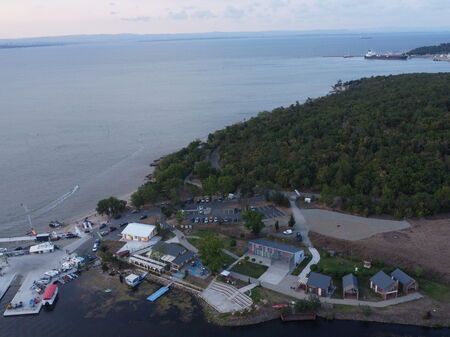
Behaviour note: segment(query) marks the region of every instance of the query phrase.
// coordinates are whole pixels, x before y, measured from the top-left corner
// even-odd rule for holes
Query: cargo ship
[[[364,58],[367,59],[386,60],[406,60],[408,59],[408,55],[404,54],[397,54],[391,53],[381,54],[377,54],[374,52],[369,50],[365,55]]]

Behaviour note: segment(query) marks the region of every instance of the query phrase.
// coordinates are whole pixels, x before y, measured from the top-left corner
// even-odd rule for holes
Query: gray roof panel
[[[395,283],[396,282],[387,275],[387,274],[382,271],[379,271],[378,273],[373,276],[370,280],[380,288],[383,290],[388,290],[392,288],[392,287]]]
[[[331,277],[329,276],[313,272],[311,272],[307,282],[307,286],[310,286],[323,289],[327,289],[330,285],[331,281]]]
[[[342,278],[343,286],[343,288],[353,287],[358,288],[358,281],[356,277],[351,273],[347,275],[346,275]]]
[[[402,284],[408,284],[415,281],[415,280],[401,270],[397,268],[394,272],[391,273],[391,276],[395,278],[397,280]]]

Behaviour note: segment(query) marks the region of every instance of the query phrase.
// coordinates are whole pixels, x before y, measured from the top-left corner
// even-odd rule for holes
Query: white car
[[[293,230],[291,229],[286,229],[288,230],[284,230],[283,233],[285,235],[289,235],[293,234]]]
[[[7,248],[0,248],[0,253],[5,253],[7,250]]]

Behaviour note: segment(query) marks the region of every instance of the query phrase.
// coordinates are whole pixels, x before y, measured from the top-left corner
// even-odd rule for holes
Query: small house
[[[356,299],[356,301],[359,297],[359,292],[358,281],[356,277],[351,273],[347,275],[346,275],[342,278],[343,296],[344,299]]]
[[[135,223],[129,223],[121,233],[122,239],[136,241],[142,241],[147,242],[157,234],[157,230],[156,226],[147,224]]]
[[[397,297],[398,291],[398,281],[394,280],[385,273],[383,271],[379,271],[378,273],[373,276],[370,280],[370,288],[377,294],[381,296],[385,299],[391,299]]]
[[[418,291],[418,285],[417,281],[401,270],[397,268],[394,272],[391,273],[391,277],[399,283],[401,290],[404,294],[407,294]]]
[[[306,284],[306,292],[313,293],[319,296],[328,296],[333,293],[334,288],[332,278],[329,276],[313,272],[311,272]]]

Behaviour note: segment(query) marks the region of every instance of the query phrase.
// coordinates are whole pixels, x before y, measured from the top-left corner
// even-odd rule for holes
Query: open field
[[[310,237],[314,244],[319,247],[335,250],[360,259],[368,258],[374,260],[381,260],[387,265],[401,267],[415,273],[417,267],[423,269],[422,277],[432,278],[444,281],[450,283],[450,251],[447,246],[450,241],[450,219],[446,219],[432,220],[410,220],[412,227],[402,230],[378,234],[366,239],[352,241],[339,239],[334,238],[313,232],[310,233]]]
[[[405,229],[411,226],[407,221],[400,221],[380,219],[362,217],[319,209],[302,209],[301,211],[307,222],[309,229],[320,234],[340,239],[349,240],[358,240],[370,237],[376,234],[386,232]]]

